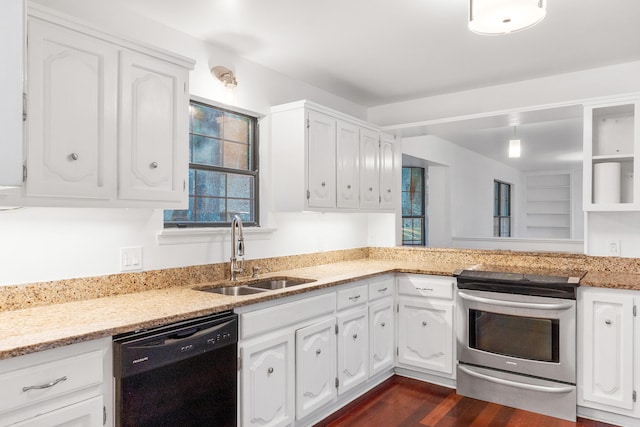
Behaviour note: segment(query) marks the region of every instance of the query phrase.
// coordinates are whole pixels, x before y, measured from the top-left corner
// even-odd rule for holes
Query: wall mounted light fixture
[[[484,35],[494,35],[507,34],[527,29],[542,21],[546,15],[546,0],[469,0],[469,20],[468,25],[470,30],[476,33]]]
[[[233,71],[232,71],[226,67],[222,66],[216,66],[211,69],[211,74],[213,75],[224,84],[225,87],[229,88],[233,88],[237,87],[237,81]]]

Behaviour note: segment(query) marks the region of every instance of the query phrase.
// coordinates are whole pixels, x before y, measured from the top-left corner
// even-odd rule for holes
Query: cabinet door
[[[336,205],[336,120],[330,116],[312,111],[308,111],[308,150],[307,155],[308,207],[323,207],[330,208]]]
[[[396,179],[394,143],[387,139],[382,138],[380,146],[380,207],[384,209],[396,209],[396,196],[398,191],[396,183]]]
[[[27,173],[26,194],[38,196],[63,196],[85,198],[109,199],[115,196],[115,158],[117,135],[117,52],[113,46],[83,34],[35,19],[30,19],[28,23],[28,89],[27,148],[26,153]]]
[[[359,310],[338,316],[338,394],[341,394],[362,383],[367,380],[368,376],[369,345],[368,338],[368,310],[365,308]]]
[[[123,199],[165,201],[187,204],[186,182],[188,171],[188,100],[186,83],[188,76],[187,70],[174,64],[139,53],[122,51],[120,61],[120,115],[119,174],[119,197]]]
[[[615,295],[594,292],[590,293],[584,292],[582,316],[583,322],[583,346],[582,350],[583,364],[583,373],[582,384],[584,400],[623,409],[633,409],[633,397],[633,300],[628,294],[622,295]]]
[[[454,358],[453,347],[453,309],[452,304],[437,303],[430,300],[415,300],[401,299],[399,303],[399,321],[398,341],[399,349],[398,362],[409,365],[452,375]]]
[[[2,154],[0,158],[0,186],[17,186],[22,185],[23,145],[23,75],[24,27],[24,8],[25,0],[4,0],[0,17],[0,54],[3,63],[0,75],[0,91],[3,95],[3,100],[0,104],[0,130],[2,137]]]
[[[101,395],[78,403],[63,407],[53,411],[38,415],[34,417],[11,425],[17,427],[41,427],[45,426],[68,427],[94,427],[103,425],[103,401]]]
[[[336,350],[335,319],[327,319],[327,320],[296,331],[296,418],[301,419],[323,405],[333,400],[336,395],[335,381],[336,377]]]
[[[360,133],[360,208],[378,208],[380,195],[379,190],[379,150],[380,146],[378,133],[367,129],[362,129]]]
[[[288,425],[293,422],[294,406],[294,358],[293,335],[288,333],[254,343],[241,348],[241,356],[242,354],[240,403],[242,426],[267,426],[271,427]]]
[[[358,208],[359,202],[359,127],[343,122],[337,122],[337,206],[344,208]]]
[[[394,333],[395,327],[394,320],[393,301],[390,297],[369,307],[369,316],[370,356],[369,363],[371,376],[390,368],[394,365],[394,354],[395,344]]]

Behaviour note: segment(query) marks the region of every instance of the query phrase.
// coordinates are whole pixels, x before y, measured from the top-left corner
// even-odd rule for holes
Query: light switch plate
[[[621,251],[620,244],[620,240],[610,240],[608,241],[607,242],[607,251],[609,256],[620,256],[620,249]]]
[[[142,247],[124,247],[120,249],[120,271],[124,272],[129,271],[141,271],[143,266],[142,253]]]

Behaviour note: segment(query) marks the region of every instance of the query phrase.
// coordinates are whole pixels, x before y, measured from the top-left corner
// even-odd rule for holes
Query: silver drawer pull
[[[353,301],[357,301],[360,297],[360,295],[354,295],[356,296],[349,297],[349,300]]]
[[[317,349],[316,351],[316,355],[320,355],[322,351],[320,350],[322,349]]]
[[[76,153],[74,152],[69,155],[69,156],[71,160],[75,160],[74,161],[79,159],[79,155]]]
[[[385,321],[384,323],[383,321],[381,324],[381,327],[385,327],[386,325]]]
[[[422,291],[434,291],[434,289],[432,288],[416,288],[417,290]]]
[[[423,327],[426,327],[427,326],[427,322],[425,321],[423,321],[422,324]]]
[[[269,367],[267,371],[269,373],[267,374],[272,374],[274,372],[274,368],[273,367]]]
[[[326,186],[326,182],[321,182],[321,186],[324,187]]]
[[[150,168],[154,169],[158,168],[159,165],[157,161],[156,163],[155,161],[150,164]]]
[[[67,380],[67,376],[64,376],[57,379],[52,382],[46,384],[24,387],[22,388],[23,392],[26,392],[30,390],[39,389],[44,389],[52,387],[62,382]]]
[[[385,288],[379,289],[378,292],[385,292],[389,289],[386,287]]]
[[[358,335],[357,334],[353,334],[353,338],[355,341],[358,337]]]
[[[611,325],[612,323],[612,321],[608,319],[606,321],[605,319],[605,324],[607,325]]]
[[[347,185],[347,189],[351,189],[351,185]]]

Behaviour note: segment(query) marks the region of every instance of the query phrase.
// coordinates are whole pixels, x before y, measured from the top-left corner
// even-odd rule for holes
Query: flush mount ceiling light
[[[237,81],[233,71],[223,66],[216,66],[211,69],[211,74],[213,75],[224,84],[225,87],[230,88],[235,88],[237,85]]]
[[[509,158],[519,158],[521,153],[521,149],[520,145],[521,141],[520,139],[516,139],[516,126],[514,126],[514,135],[513,139],[509,140]]]
[[[546,0],[469,0],[469,29],[477,34],[488,35],[494,35],[507,34],[523,30],[531,27],[540,22],[546,15]]]

